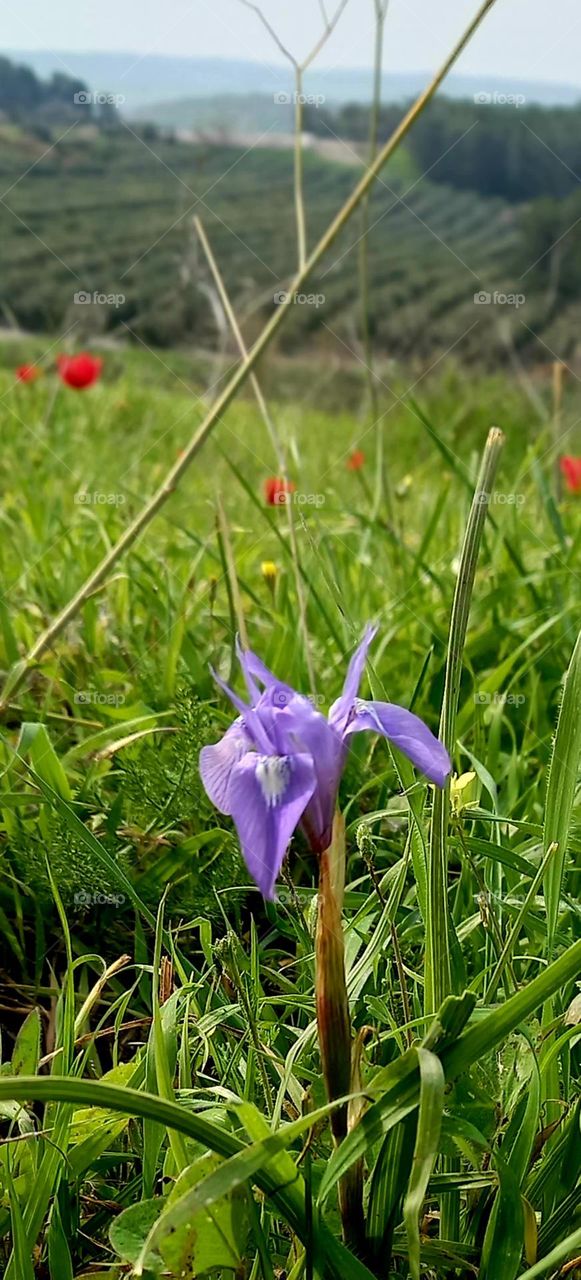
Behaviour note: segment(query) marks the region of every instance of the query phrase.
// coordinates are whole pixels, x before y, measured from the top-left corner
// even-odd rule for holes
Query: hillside
[[[26,158],[15,148],[1,159],[1,179],[7,191],[0,216],[2,243],[2,306],[23,326],[33,328],[77,327],[80,333],[110,329],[126,335],[125,324],[143,341],[164,344],[212,338],[216,327],[204,284],[207,274],[196,245],[191,219],[195,211],[203,218],[238,310],[249,317],[249,332],[272,307],[274,296],[284,287],[295,265],[291,156],[283,151],[252,151],[245,156],[234,148],[139,141],[132,134],[74,142],[74,134],[41,159],[26,153],[30,173],[21,178]],[[469,195],[459,196],[424,182],[406,196],[406,208],[380,183],[372,201],[370,222],[378,222],[370,243],[374,288],[374,323],[378,341],[405,353],[434,347],[426,325],[426,297],[432,317],[439,317],[437,343],[455,341],[474,321],[473,293],[477,287],[506,285],[506,259],[516,235],[512,216],[497,200],[484,205]],[[360,232],[357,224],[349,229],[312,287],[325,295],[325,305],[298,305],[285,334],[287,345],[294,346],[316,335],[324,347],[337,342],[330,328],[352,346],[357,289],[357,250],[351,250]],[[307,154],[305,176],[310,239],[318,234],[354,184],[354,168],[332,164]],[[79,289],[124,296],[119,305],[78,306],[72,299]],[[401,193],[414,183],[400,175],[397,180]]]
[[[292,275],[295,259],[291,153],[286,151],[185,144],[127,131],[94,136],[78,127],[48,152],[34,139],[11,137],[0,158],[0,178],[5,193],[0,214],[2,288],[0,302],[5,323],[40,331],[70,330],[78,342],[105,332],[159,346],[206,344],[216,337],[215,308],[192,223],[194,212],[201,216],[250,341]],[[521,306],[509,301],[519,293],[520,214],[500,199],[486,199],[418,179],[406,154],[375,188],[370,207],[371,321],[377,350],[405,357],[437,357],[450,349],[470,359],[505,357],[507,336],[527,352],[549,358],[530,333],[540,334],[563,358],[576,347],[575,303],[548,323],[543,296],[529,292]],[[311,285],[324,302],[297,304],[284,333],[284,349],[310,348],[358,357],[358,245],[361,223],[351,224]],[[309,242],[313,242],[353,187],[357,168],[332,162],[305,152],[305,186]],[[474,305],[474,294],[481,290],[501,295],[497,304]],[[73,300],[78,291],[98,292],[99,302],[83,306]]]
[[[9,50],[9,57],[26,63],[43,77],[67,68],[69,73],[84,77],[93,90],[121,94],[126,97],[126,113],[156,120],[156,104],[187,98],[258,94],[271,96],[277,91],[292,91],[292,75],[287,63],[269,64],[242,59],[174,57],[150,53],[145,57],[134,52],[73,52],[66,50]],[[579,85],[554,84],[540,80],[515,81],[493,75],[479,77],[452,73],[446,81],[446,95],[453,98],[469,98],[484,90],[493,93],[522,93],[530,103],[573,105],[581,96]],[[323,92],[328,102],[367,102],[371,96],[371,74],[369,69],[322,67],[318,65],[305,78],[305,92]],[[427,70],[421,67],[415,72],[386,72],[383,77],[382,98],[389,102],[402,101],[420,92],[429,77]]]

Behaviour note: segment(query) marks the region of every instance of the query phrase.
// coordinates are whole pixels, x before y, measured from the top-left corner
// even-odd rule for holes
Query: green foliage
[[[42,82],[29,67],[16,64],[3,55],[0,59],[0,111],[5,118],[15,121],[24,121],[30,126],[30,122],[52,120],[55,124],[75,117],[74,95],[80,92],[88,95],[88,90],[84,82],[61,72],[55,72],[49,81]]]
[[[573,1259],[579,1188],[579,1030],[570,1011],[580,972],[576,866],[581,846],[577,766],[576,615],[570,588],[579,542],[579,510],[572,496],[552,505],[547,431],[530,429],[530,403],[519,387],[499,378],[477,382],[452,369],[425,382],[425,405],[397,404],[387,421],[395,519],[373,518],[365,479],[343,465],[362,428],[345,406],[336,415],[315,401],[297,412],[291,396],[271,405],[285,431],[297,492],[324,498],[302,509],[296,530],[319,699],[325,707],[340,693],[345,662],[367,618],[381,626],[367,677],[372,694],[406,703],[437,728],[443,695],[450,612],[477,464],[489,417],[508,423],[508,440],[484,524],[463,652],[454,669],[458,704],[453,750],[455,773],[471,775],[453,790],[442,895],[456,938],[452,972],[459,991],[431,1019],[426,988],[426,880],[432,795],[381,743],[360,735],[353,744],[340,793],[349,842],[344,927],[351,1015],[361,1048],[361,1116],[338,1151],[333,1150],[316,1041],[313,968],[316,867],[297,838],[275,904],[265,905],[248,882],[229,819],[213,810],[199,783],[199,748],[218,739],[233,714],[212,683],[209,663],[242,692],[233,658],[237,625],[214,525],[214,492],[221,492],[250,643],[281,676],[306,691],[308,682],[284,512],[263,506],[261,485],[275,467],[253,406],[240,401],[195,476],[42,661],[4,718],[2,748],[0,921],[4,994],[0,1164],[0,1267],[10,1280],[138,1274],[189,1279],[205,1273],[299,1277],[311,1267],[331,1280],[480,1274],[490,1280],[515,1280],[538,1263]],[[3,535],[0,556],[7,605],[0,621],[0,666],[17,663],[47,617],[64,604],[182,443],[196,413],[170,366],[155,386],[150,361],[129,351],[123,379],[111,357],[104,383],[74,398],[46,383],[17,389],[3,376]],[[367,1235],[359,1258],[341,1243],[335,1196],[339,1180],[364,1161]],[[74,502],[77,492],[123,495],[124,503]],[[41,439],[11,425],[24,415],[43,425]],[[566,389],[566,423],[579,416],[575,391]],[[548,849],[559,845],[558,873],[545,876]],[[277,564],[274,584],[260,570],[265,559]]]
[[[526,102],[516,87],[513,93],[483,92],[471,100],[453,100],[444,96],[438,98],[418,121],[406,143],[418,175],[430,172],[433,181],[461,190],[475,191],[486,197],[496,195],[511,202],[520,203],[551,192],[556,197],[565,197],[575,190],[577,173],[581,164],[581,146],[579,139],[580,107],[545,107]],[[334,111],[320,107],[308,110],[308,127],[315,133],[365,141],[369,133],[369,107],[364,104],[350,104]],[[381,141],[389,137],[401,119],[401,105],[383,105],[380,113],[379,134]]]

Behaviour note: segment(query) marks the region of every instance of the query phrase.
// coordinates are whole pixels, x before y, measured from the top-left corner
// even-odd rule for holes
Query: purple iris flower
[[[369,626],[350,662],[342,694],[332,706],[327,719],[308,699],[281,681],[250,651],[237,650],[251,702],[246,704],[218,676],[214,677],[240,714],[217,745],[203,747],[200,756],[200,771],[205,790],[215,806],[234,820],[248,870],[265,898],[273,900],[275,883],[295,828],[301,827],[313,852],[321,853],[329,846],[338,790],[351,735],[366,729],[381,734],[407,755],[429,780],[442,787],[452,767],[445,747],[416,715],[394,704],[360,699],[357,695],[369,647],[377,629]]]

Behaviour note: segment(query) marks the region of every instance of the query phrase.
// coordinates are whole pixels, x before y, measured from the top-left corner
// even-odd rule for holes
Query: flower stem
[[[348,1095],[352,1089],[352,1035],[346,979],[344,941],[341,914],[343,895],[345,860],[345,824],[341,814],[335,814],[331,846],[320,855],[319,867],[318,911],[315,949],[316,967],[316,1011],[321,1062],[328,1102]],[[363,1193],[363,1171],[361,1162],[355,1162],[339,1184],[339,1201],[344,1241],[357,1250],[364,1240]],[[347,1135],[349,1128],[349,1105],[345,1103],[331,1112],[330,1123],[334,1142],[337,1147]]]

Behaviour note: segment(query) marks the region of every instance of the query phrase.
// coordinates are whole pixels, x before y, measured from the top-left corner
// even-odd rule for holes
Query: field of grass
[[[27,329],[64,332],[73,326],[78,342],[107,329],[122,337],[168,347],[215,339],[215,316],[207,294],[207,273],[191,222],[195,213],[204,221],[238,314],[246,320],[248,333],[257,332],[295,268],[292,152],[282,150],[187,144],[156,139],[142,140],[127,129],[88,140],[79,125],[54,146],[25,138],[5,140],[0,161],[1,304],[6,317]],[[519,350],[545,361],[550,356],[530,333],[539,334],[562,359],[571,352],[573,312],[548,315],[545,298],[527,275],[523,306],[474,306],[475,292],[517,294],[523,291],[519,222],[518,210],[500,200],[452,190],[416,173],[408,156],[401,150],[375,187],[369,207],[369,254],[371,278],[370,321],[378,350],[409,359],[450,350],[489,364],[506,355],[507,336]],[[359,219],[355,219],[320,267],[309,291],[325,296],[321,306],[296,306],[285,329],[284,344],[289,351],[316,345],[325,353],[342,354],[357,347],[354,326],[358,308]],[[305,195],[309,244],[313,244],[352,188],[358,175],[357,164],[332,163],[305,151]],[[120,306],[78,306],[72,300],[79,289],[124,296]]]
[[[356,407],[364,392],[353,369],[330,378],[284,361],[264,377],[289,389],[269,406],[289,458],[297,552],[294,561],[286,508],[265,505],[263,481],[278,472],[274,452],[253,399],[237,400],[165,508],[3,708],[0,860],[2,1071],[0,1075],[0,1268],[8,1280],[224,1276],[264,1279],[480,1276],[487,1280],[554,1275],[581,1254],[579,1131],[579,752],[581,745],[581,656],[577,644],[581,498],[554,492],[550,384],[471,376],[445,362],[408,394],[409,370],[389,369],[379,390],[387,480],[376,497],[373,432]],[[80,394],[58,384],[47,341],[1,349],[0,668],[12,671],[158,484],[204,414],[208,386],[225,372],[208,357],[106,350],[103,380]],[[198,751],[219,738],[234,715],[212,679],[210,664],[243,695],[235,652],[237,631],[277,674],[326,710],[340,693],[346,665],[368,619],[379,625],[361,693],[411,706],[436,733],[443,703],[454,768],[449,815],[405,758],[375,736],[354,737],[340,790],[348,846],[343,921],[354,1061],[350,1134],[334,1151],[316,1033],[314,963],[318,862],[298,835],[283,871],[276,903],[266,903],[248,878],[231,821],[214,810],[200,783]],[[507,441],[486,504],[471,503],[490,424],[502,427]],[[364,1226],[342,1244],[336,1190],[363,1179]],[[562,404],[563,451],[579,452],[580,398],[573,380]],[[36,384],[15,385],[10,364],[42,353],[46,373]],[[452,600],[471,605],[465,644],[457,608],[449,641]],[[299,624],[296,568],[305,594],[308,643]],[[346,466],[354,448],[367,455],[359,472]],[[471,549],[479,555],[474,590],[470,591]],[[461,555],[467,522],[476,540]],[[317,680],[309,689],[308,654]]]

